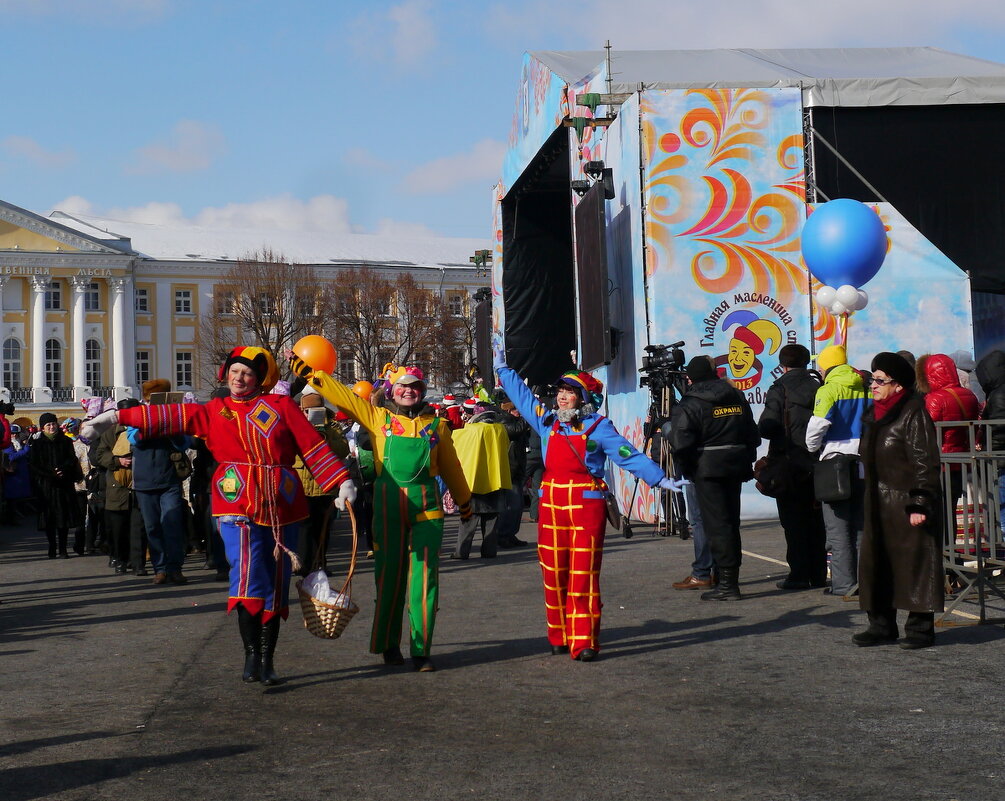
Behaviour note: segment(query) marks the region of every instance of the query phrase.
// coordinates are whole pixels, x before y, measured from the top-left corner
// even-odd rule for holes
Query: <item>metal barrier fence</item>
[[[1003,529],[1003,503],[1005,499],[1005,450],[991,450],[991,432],[997,426],[1005,427],[1005,420],[936,423],[940,438],[945,428],[965,428],[969,448],[961,453],[941,453],[943,497],[944,559],[948,590],[946,610],[936,621],[938,625],[953,625],[947,618],[964,603],[977,603],[980,623],[1005,621],[1005,588],[1005,533]],[[994,616],[989,617],[989,602],[994,604]]]

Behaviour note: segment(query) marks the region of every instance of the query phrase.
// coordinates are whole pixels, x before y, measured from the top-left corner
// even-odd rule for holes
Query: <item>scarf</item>
[[[909,390],[902,390],[901,392],[895,393],[883,400],[874,399],[873,404],[874,420],[881,421],[897,407],[902,402],[910,395]]]

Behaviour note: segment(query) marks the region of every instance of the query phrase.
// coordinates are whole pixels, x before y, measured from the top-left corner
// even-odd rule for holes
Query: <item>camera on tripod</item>
[[[680,341],[669,345],[651,345],[644,347],[647,355],[642,358],[642,365],[639,369],[640,375],[640,386],[648,387],[652,390],[657,390],[669,387],[679,386],[684,376],[684,367],[686,360],[683,349],[684,341]]]

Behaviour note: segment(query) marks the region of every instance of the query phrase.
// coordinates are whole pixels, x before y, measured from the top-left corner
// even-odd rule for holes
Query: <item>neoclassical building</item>
[[[200,390],[197,333],[201,316],[219,313],[220,284],[241,256],[268,248],[294,262],[311,266],[322,279],[344,278],[346,270],[365,265],[391,277],[406,271],[421,286],[438,292],[458,314],[470,314],[472,294],[490,283],[486,273],[471,263],[471,255],[487,246],[482,240],[443,238],[411,239],[359,234],[223,229],[148,224],[70,215],[59,211],[44,217],[0,200],[0,341],[2,345],[1,396],[32,417],[48,409],[78,410],[82,399],[95,395],[116,398],[135,397],[142,382],[151,377],[169,377],[177,390]]]

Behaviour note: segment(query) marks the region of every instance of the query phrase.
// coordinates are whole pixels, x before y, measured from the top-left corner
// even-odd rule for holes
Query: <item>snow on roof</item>
[[[146,223],[109,219],[86,215],[72,215],[56,210],[49,215],[53,221],[117,248],[135,252],[145,258],[169,261],[234,261],[253,252],[268,248],[292,262],[317,265],[332,264],[377,264],[428,267],[472,268],[469,258],[476,250],[491,247],[487,240],[443,237],[399,237],[388,235],[285,230],[222,228]]]
[[[806,106],[856,107],[898,105],[931,105],[1005,102],[1005,65],[929,47],[902,47],[898,48],[754,49],[683,50],[665,51],[612,51],[612,92],[634,92],[643,84],[650,89],[774,87],[802,87]],[[574,84],[597,70],[605,63],[606,53],[601,51],[534,51],[530,54],[566,81]]]

